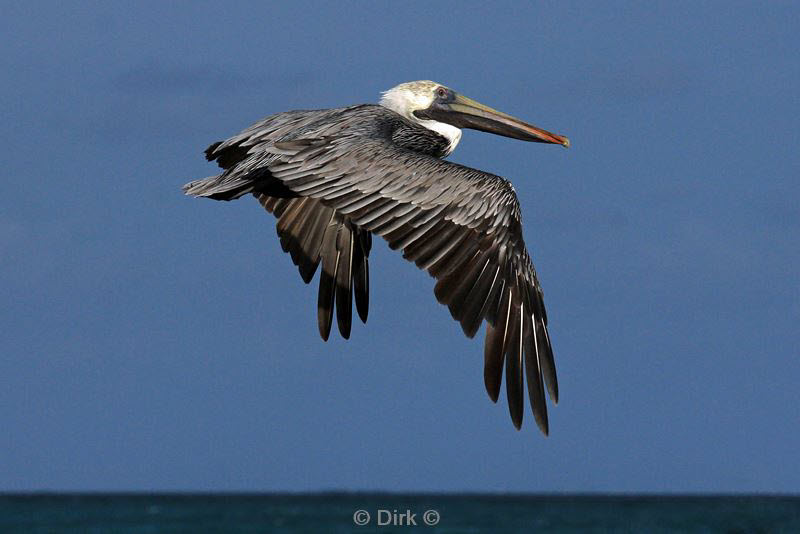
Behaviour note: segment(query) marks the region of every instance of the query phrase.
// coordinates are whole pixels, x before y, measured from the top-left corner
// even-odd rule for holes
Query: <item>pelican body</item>
[[[505,367],[507,397],[512,422],[519,430],[524,415],[523,369],[534,419],[545,436],[549,429],[544,389],[555,404],[558,400],[558,384],[541,288],[522,236],[519,202],[510,183],[501,177],[446,161],[461,139],[461,128],[470,128],[528,141],[569,145],[567,138],[541,129],[473,101],[440,84],[426,80],[401,84],[384,93],[379,105],[360,105],[336,109],[284,112],[267,117],[233,137],[211,145],[205,152],[207,159],[219,163],[222,173],[184,185],[185,194],[229,201],[251,193],[277,220],[277,230],[283,250],[289,253],[303,280],[308,284],[321,264],[317,309],[319,332],[324,341],[329,337],[335,309],[340,335],[350,338],[353,300],[361,321],[368,320],[369,256],[374,233],[436,279],[434,294],[471,339],[485,321],[484,382],[491,400],[497,402]]]

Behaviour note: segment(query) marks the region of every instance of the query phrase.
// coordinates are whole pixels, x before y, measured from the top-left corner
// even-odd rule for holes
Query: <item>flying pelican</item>
[[[505,365],[507,399],[513,424],[520,430],[523,417],[523,367],[533,416],[545,436],[549,429],[544,391],[545,383],[552,403],[558,402],[558,386],[541,287],[523,240],[519,204],[511,183],[498,176],[442,160],[456,148],[465,127],[528,141],[569,145],[569,140],[482,105],[432,80],[403,83],[383,93],[379,106],[368,104],[335,109],[284,112],[267,117],[229,139],[212,144],[204,153],[209,161],[216,160],[223,173],[184,185],[185,194],[229,201],[250,193],[277,219],[277,230],[283,250],[289,253],[303,280],[309,284],[321,262],[318,302],[318,327],[323,340],[328,340],[335,306],[339,332],[346,339],[350,336],[353,299],[362,322],[367,320],[369,283],[368,264],[372,233],[384,238],[392,250],[402,249],[404,257],[436,278],[434,294],[471,339],[486,319],[484,383],[492,402],[497,401]]]

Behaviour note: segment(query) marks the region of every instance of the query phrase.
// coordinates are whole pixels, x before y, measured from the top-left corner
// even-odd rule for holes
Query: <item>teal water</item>
[[[538,496],[472,495],[340,494],[286,494],[60,494],[0,495],[0,533],[124,533],[229,532],[233,533],[378,532],[458,532],[475,533],[558,532],[706,532],[743,533],[800,532],[800,497],[770,496]]]

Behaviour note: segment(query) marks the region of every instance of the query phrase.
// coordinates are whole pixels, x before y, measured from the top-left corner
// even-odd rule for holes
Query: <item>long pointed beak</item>
[[[435,104],[429,109],[417,114],[462,128],[469,128],[526,141],[559,144],[567,148],[571,145],[567,137],[555,134],[488,107],[462,95],[454,93],[449,101]]]

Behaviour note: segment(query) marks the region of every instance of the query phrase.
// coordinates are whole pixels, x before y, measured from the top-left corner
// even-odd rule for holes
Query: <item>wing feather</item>
[[[328,224],[323,240],[322,255],[322,267],[318,297],[318,327],[322,339],[327,341],[329,337],[332,323],[336,281],[340,253],[337,246],[337,226]]]
[[[349,230],[345,224],[340,229],[337,239],[338,263],[336,274],[336,304],[337,322],[340,333],[344,339],[349,339],[351,329],[352,313],[352,303],[353,297],[352,293],[353,253],[353,234]]]
[[[522,323],[525,310],[521,309],[512,312],[510,320],[509,350],[506,356],[506,391],[511,419],[516,428],[520,429],[522,424],[524,407],[522,383],[523,385],[523,362]],[[512,297],[512,307],[514,306]]]
[[[356,239],[355,243],[353,265],[353,289],[357,312],[362,322],[366,323],[368,315],[369,301],[368,302],[369,288],[369,271],[368,256],[371,244],[371,234],[364,232],[359,235],[364,235],[368,239]]]

